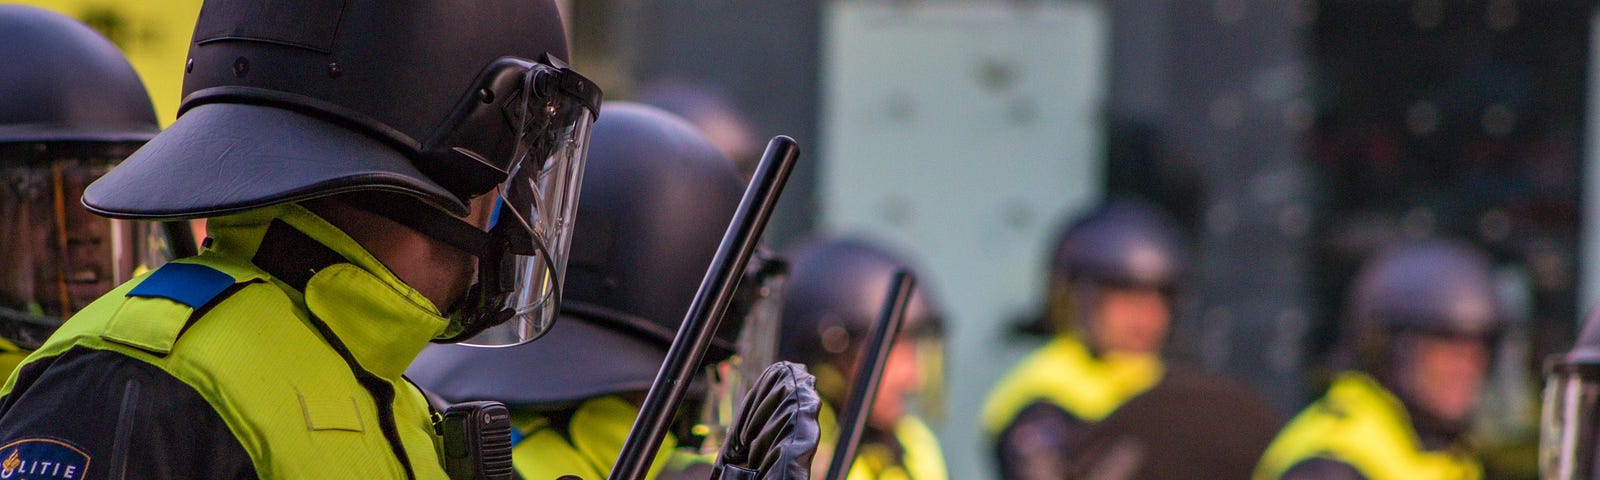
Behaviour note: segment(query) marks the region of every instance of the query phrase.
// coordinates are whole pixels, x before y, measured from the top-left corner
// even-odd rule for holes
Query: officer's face
[[[449,288],[445,297],[445,302],[440,304],[441,308],[452,305],[459,305],[461,300],[470,288],[477,274],[477,265],[474,257],[466,253],[451,249],[452,259],[447,266],[450,276]],[[496,200],[493,195],[484,195],[473,199],[469,204],[470,214],[465,220],[487,231]]]
[[[913,339],[901,338],[896,341],[895,345],[891,348],[879,386],[879,390],[871,409],[870,416],[875,426],[891,430],[895,422],[905,414],[905,398],[920,389],[921,378],[920,365],[917,359],[917,346]]]
[[[1099,292],[1095,309],[1091,316],[1089,333],[1095,345],[1102,351],[1132,354],[1154,354],[1159,352],[1167,337],[1170,317],[1170,311],[1166,295],[1158,290],[1143,288],[1101,288]]]
[[[1401,387],[1412,401],[1441,419],[1454,422],[1466,421],[1476,407],[1478,395],[1489,366],[1490,347],[1483,339],[1474,338],[1412,335],[1406,338],[1398,354]]]
[[[5,275],[0,275],[0,299],[10,308],[24,311],[36,309],[40,315],[63,317],[83,307],[115,286],[112,237],[113,222],[93,215],[77,202],[86,186],[105,170],[72,163],[53,167],[48,166],[0,172],[0,180],[6,180],[0,187],[0,221],[7,232],[6,241],[0,241],[0,250],[7,262]]]

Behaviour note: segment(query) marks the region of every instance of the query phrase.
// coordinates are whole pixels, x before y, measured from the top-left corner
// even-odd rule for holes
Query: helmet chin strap
[[[351,195],[340,198],[354,208],[392,220],[420,233],[480,259],[490,257],[491,234],[468,222],[435,208],[430,207],[415,199],[399,195]]]

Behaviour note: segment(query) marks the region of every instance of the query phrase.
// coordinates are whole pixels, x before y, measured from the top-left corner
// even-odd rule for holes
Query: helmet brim
[[[408,194],[459,217],[468,214],[465,203],[415,168],[405,154],[375,138],[315,117],[274,107],[232,103],[212,103],[193,108],[85,191],[83,203],[92,212],[114,218],[156,220],[213,217],[277,204],[305,200],[349,191],[376,190]]]
[[[155,137],[160,130],[151,125],[77,125],[55,124],[23,124],[19,125],[0,125],[0,143],[131,143],[146,142]]]
[[[657,343],[604,328],[563,314],[546,335],[536,342],[505,348],[487,348],[459,345],[431,345],[421,353],[408,370],[407,376],[428,391],[450,402],[493,400],[515,407],[522,406],[559,404],[619,393],[648,391],[666,356],[665,348]]]

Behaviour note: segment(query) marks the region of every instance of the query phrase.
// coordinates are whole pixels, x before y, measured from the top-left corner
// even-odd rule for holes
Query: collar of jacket
[[[276,279],[272,282],[300,306],[322,320],[366,370],[392,381],[398,380],[405,369],[428,343],[443,332],[448,322],[433,303],[399,278],[348,235],[308,210],[296,204],[284,204],[208,220],[207,234],[213,240],[207,249],[228,256],[247,259],[254,256],[270,224],[275,220],[281,221],[342,256],[347,262],[324,268],[312,277],[303,293]]]
[[[946,480],[948,476],[941,448],[934,433],[921,418],[908,413],[896,421],[893,432],[884,432],[868,425],[859,444],[857,457],[853,459],[847,479],[868,478],[882,478],[881,473],[887,465],[902,469],[911,480]],[[820,407],[818,417],[820,439],[817,452],[813,457],[812,470],[813,475],[820,478],[828,469],[840,435],[837,414],[825,400]],[[880,444],[893,441],[892,448],[867,448],[872,444]],[[869,451],[879,452],[878,458],[869,459]]]
[[[1165,374],[1164,365],[1158,355],[1108,353],[1096,356],[1092,354],[1086,343],[1069,334],[1060,334],[1028,356],[1001,380],[979,413],[980,424],[992,438],[1007,428],[1021,411],[1034,403],[1042,401],[1051,403],[1086,422],[1098,422],[1128,400],[1154,386]]]
[[[1391,437],[1406,440],[1406,447],[1419,451],[1430,450],[1417,432],[1404,402],[1375,378],[1365,373],[1356,371],[1344,371],[1335,377],[1322,403],[1327,410],[1341,416],[1357,414],[1368,415],[1376,423],[1386,428]],[[1463,446],[1451,444],[1440,450],[1455,454],[1458,449],[1465,450]]]

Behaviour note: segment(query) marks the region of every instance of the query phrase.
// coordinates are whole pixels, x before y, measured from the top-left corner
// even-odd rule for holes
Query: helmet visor
[[[700,452],[706,454],[719,452],[739,405],[766,367],[777,361],[782,304],[782,289],[787,276],[787,264],[783,259],[763,250],[758,250],[741,281],[739,288],[740,296],[745,297],[746,306],[736,311],[730,309],[729,316],[743,314],[738,318],[724,318],[720,329],[737,328],[734,355],[727,360],[707,367],[707,383],[709,387],[695,433],[703,437]]]
[[[1600,401],[1600,374],[1600,368],[1558,363],[1553,366],[1547,380],[1544,394],[1539,451],[1542,479],[1587,479],[1594,470],[1597,401]]]
[[[500,302],[501,311],[510,316],[505,321],[461,342],[468,345],[485,346],[510,346],[529,342],[543,335],[556,320],[584,166],[587,143],[596,113],[581,92],[598,90],[592,83],[567,68],[535,63],[528,71],[523,92],[536,92],[522,96],[523,105],[517,145],[507,180],[498,187],[499,202],[491,222],[491,232],[499,230],[509,244],[502,273],[511,286]]]
[[[916,358],[918,370],[918,387],[914,393],[915,410],[929,420],[943,421],[946,409],[945,387],[946,383],[945,372],[946,353],[943,332],[938,330],[914,332],[910,339],[916,351]]]
[[[173,250],[160,224],[106,219],[92,214],[79,201],[86,186],[109,170],[117,157],[106,155],[73,155],[0,169],[0,257],[7,260],[0,268],[0,336],[26,348],[36,347],[64,320],[116,286],[173,258]]]
[[[763,251],[758,251],[758,257],[753,260],[741,283],[740,290],[750,289],[751,297],[747,308],[737,326],[738,332],[735,348],[740,365],[740,376],[748,381],[758,378],[765,368],[778,360],[778,349],[781,324],[784,285],[787,279],[787,264],[784,259]],[[733,319],[724,319],[725,323]]]

